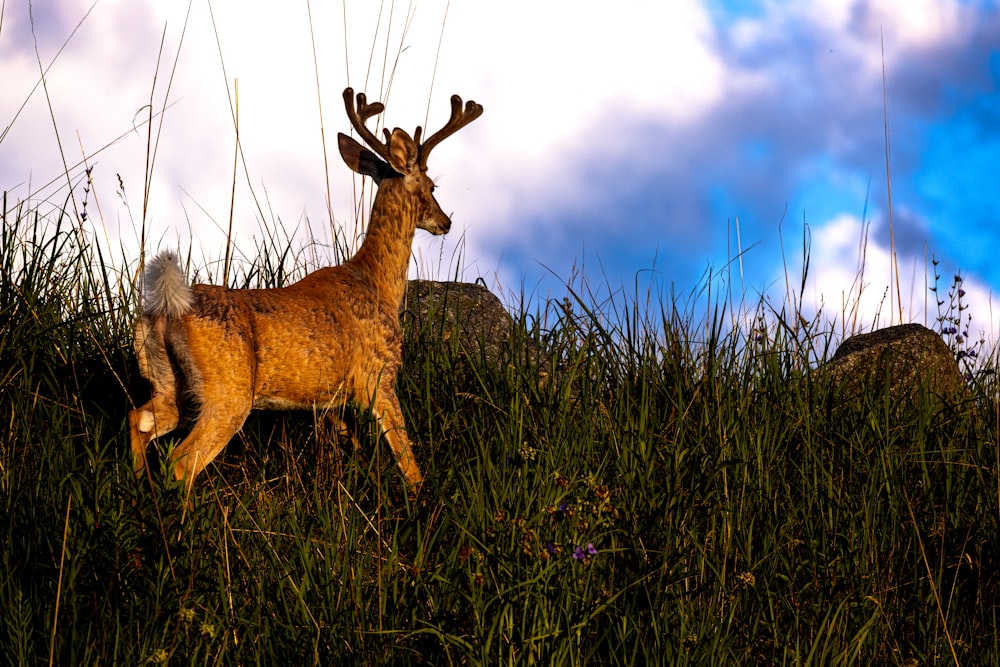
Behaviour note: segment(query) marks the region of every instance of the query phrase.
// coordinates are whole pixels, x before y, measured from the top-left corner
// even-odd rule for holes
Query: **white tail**
[[[142,310],[144,316],[154,318],[158,316],[179,317],[191,310],[192,292],[181,269],[178,256],[173,251],[163,251],[147,265],[144,273],[143,286],[144,301]]]
[[[483,107],[453,95],[451,120],[422,144],[419,126],[412,138],[402,129],[386,130],[383,144],[364,124],[384,109],[380,103],[367,104],[364,95],[343,91],[348,117],[369,148],[342,134],[337,137],[341,155],[349,167],[379,183],[365,240],[355,256],[341,266],[321,269],[285,289],[237,290],[208,285],[188,285],[174,253],[163,252],[147,265],[143,283],[144,308],[135,330],[135,345],[141,373],[153,385],[151,401],[129,412],[131,446],[137,472],[144,468],[146,450],[152,440],[193,419],[191,431],[174,450],[175,476],[191,486],[196,475],[224,448],[254,408],[323,408],[353,402],[372,411],[407,483],[416,488],[423,480],[413,454],[393,385],[401,362],[401,330],[397,313],[404,294],[412,241],[416,227],[438,235],[448,232],[451,222],[432,196],[433,183],[426,174],[428,153],[437,143],[480,116]]]

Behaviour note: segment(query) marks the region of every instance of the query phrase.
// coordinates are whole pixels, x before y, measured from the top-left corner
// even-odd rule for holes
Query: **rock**
[[[433,339],[449,342],[454,334],[458,336],[457,344],[460,352],[467,356],[483,353],[487,361],[495,362],[501,358],[501,352],[509,338],[513,319],[496,296],[480,283],[445,282],[425,280],[410,280],[399,315],[404,326],[405,344]]]
[[[926,391],[936,410],[946,406],[955,406],[970,397],[970,391],[953,354],[939,335],[919,324],[904,324],[850,337],[841,344],[833,358],[817,370],[817,377],[833,389],[833,394],[839,402],[848,402],[869,388],[875,387],[878,392],[888,388],[890,400],[900,408],[917,406],[921,390]]]

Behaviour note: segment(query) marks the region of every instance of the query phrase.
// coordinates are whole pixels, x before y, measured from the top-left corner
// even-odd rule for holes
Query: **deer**
[[[163,251],[146,264],[141,283],[141,312],[135,324],[134,343],[140,374],[151,383],[151,400],[129,412],[130,445],[136,475],[143,473],[150,441],[190,423],[190,430],[169,456],[175,477],[190,494],[195,479],[239,431],[253,409],[327,409],[351,403],[371,413],[409,489],[416,495],[423,482],[394,387],[402,358],[402,330],[398,314],[405,292],[412,244],[417,227],[437,236],[449,232],[451,220],[434,198],[434,183],[427,173],[427,159],[435,146],[482,115],[483,106],[452,95],[450,119],[440,130],[423,140],[420,125],[412,137],[401,128],[385,129],[383,141],[366,124],[385,109],[381,102],[368,103],[364,94],[347,87],[343,93],[348,120],[366,145],[338,132],[338,147],[345,164],[357,173],[372,178],[377,187],[364,240],[355,255],[340,265],[321,268],[288,286],[271,289],[235,289],[205,284],[189,285],[175,251]]]

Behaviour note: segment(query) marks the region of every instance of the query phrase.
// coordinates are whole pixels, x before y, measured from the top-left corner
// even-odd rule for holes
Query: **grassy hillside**
[[[997,604],[1000,591],[1000,492],[995,387],[975,385],[975,401],[960,409],[904,413],[873,389],[854,410],[831,412],[806,362],[826,357],[829,339],[789,325],[799,314],[774,315],[765,336],[729,332],[713,304],[706,318],[678,305],[623,298],[612,308],[579,293],[520,316],[504,360],[489,364],[477,352],[411,332],[398,390],[427,483],[417,499],[408,498],[386,447],[373,439],[364,415],[356,415],[359,451],[325,425],[322,415],[258,413],[198,482],[192,505],[186,507],[162,465],[138,480],[132,473],[124,415],[149,395],[130,348],[133,287],[69,220],[21,209],[5,215],[0,240],[0,529],[5,531],[0,578],[0,659],[13,664],[695,664],[995,664],[1000,662]],[[242,273],[246,284],[272,286],[288,279],[266,254]]]

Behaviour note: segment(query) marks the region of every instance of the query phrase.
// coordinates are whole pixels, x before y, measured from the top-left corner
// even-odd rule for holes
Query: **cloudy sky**
[[[451,93],[483,103],[486,114],[436,149],[429,167],[443,208],[453,213],[454,229],[444,240],[419,233],[414,248],[414,276],[481,278],[502,294],[563,295],[562,283],[583,271],[597,289],[654,289],[683,295],[705,284],[707,272],[754,304],[764,295],[780,308],[789,284],[799,292],[804,236],[809,247],[809,280],[801,295],[806,310],[833,317],[856,310],[863,329],[875,318],[933,323],[936,310],[926,290],[938,258],[943,291],[961,271],[976,329],[997,330],[991,297],[1000,282],[1000,153],[1000,11],[995,0],[815,0],[740,2],[725,0],[551,0],[378,2],[367,0],[276,2],[209,0],[7,0],[0,27],[0,188],[8,192],[8,205],[63,206],[74,184],[72,207],[88,212],[87,227],[134,263],[143,237],[147,250],[177,245],[204,263],[219,259],[231,217],[238,251],[252,255],[260,238],[277,235],[329,245],[334,235],[356,242],[355,192],[360,185],[336,153],[335,133],[348,130],[340,95],[347,84],[385,102],[388,127],[440,126],[447,118]],[[890,249],[895,248],[902,305],[898,304]],[[890,232],[886,161],[886,119],[892,207]],[[92,166],[92,190],[84,195],[84,164]],[[236,161],[236,115],[242,152]]]

